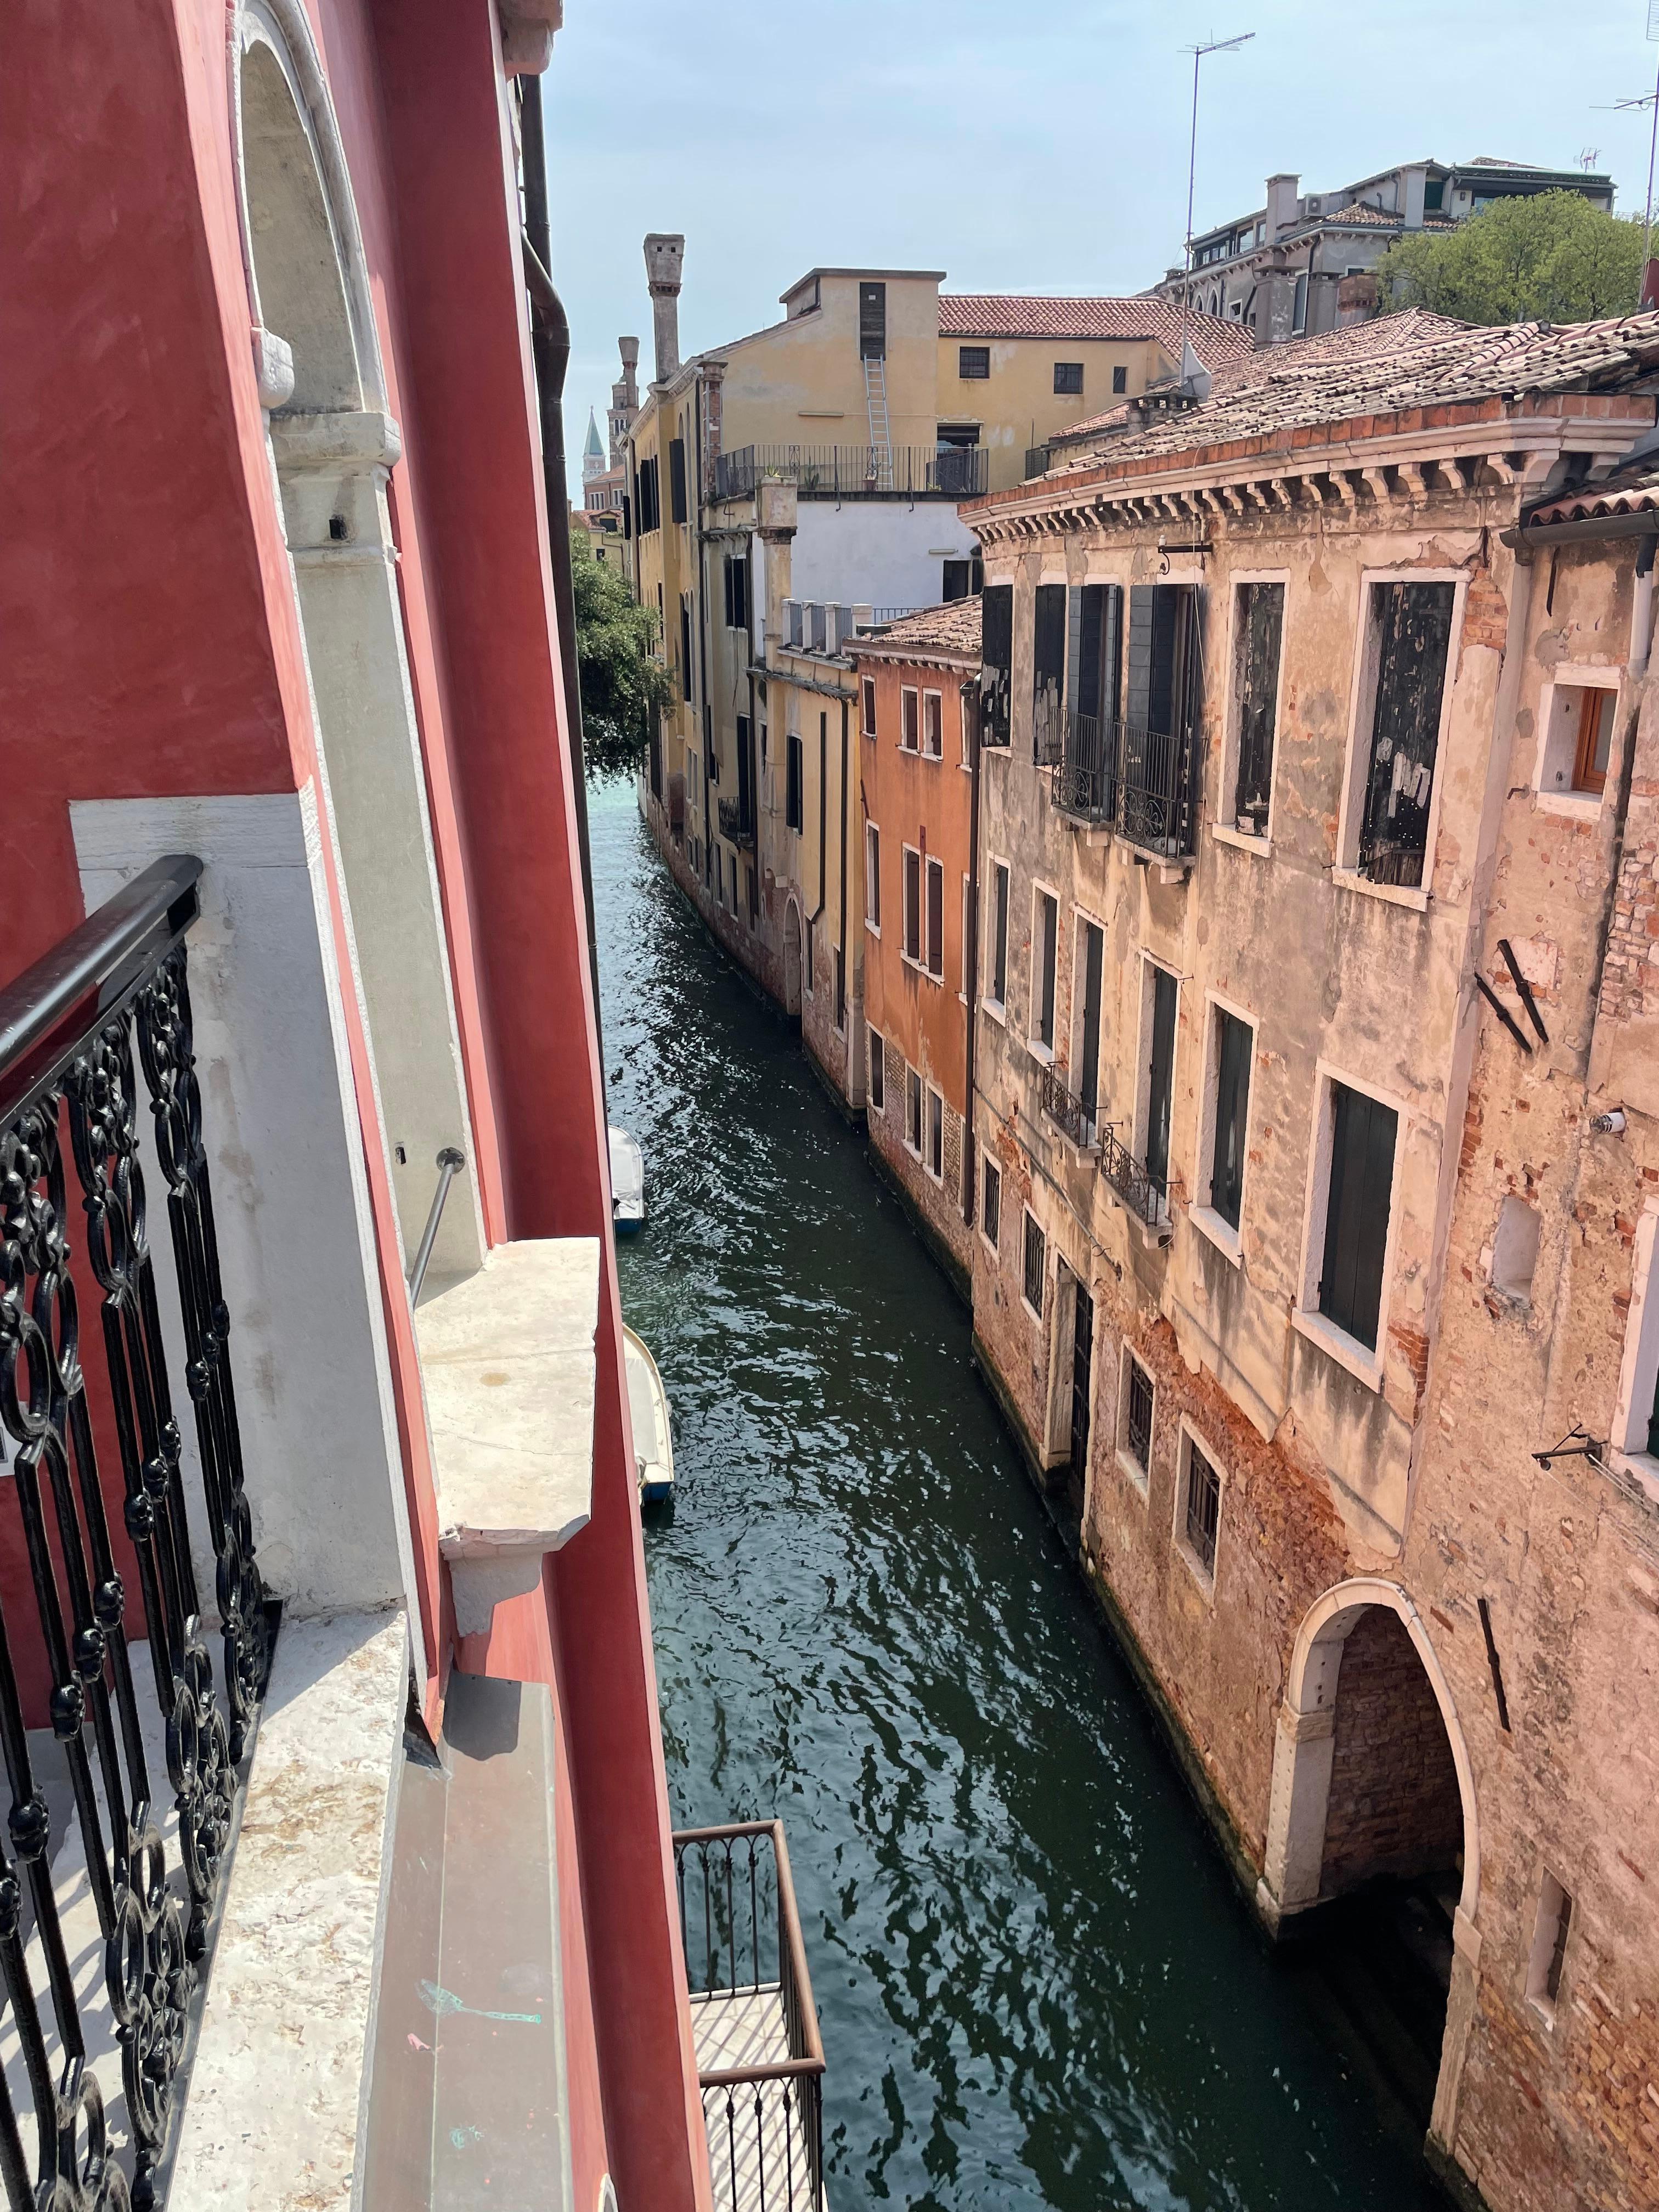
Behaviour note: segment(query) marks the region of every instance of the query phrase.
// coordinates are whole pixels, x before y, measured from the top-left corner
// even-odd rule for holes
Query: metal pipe
[[[605,1061],[601,1024],[599,975],[586,786],[586,769],[573,591],[562,396],[570,348],[568,320],[550,275],[550,244],[540,78],[521,75],[519,82],[525,208],[522,242],[526,283],[532,303],[532,337],[538,387],[555,611],[559,631],[568,749],[584,901],[601,1098],[605,1092]]]
[[[454,1146],[446,1146],[438,1152],[435,1164],[441,1173],[418,1249],[410,1273],[409,1284],[411,1304],[417,1302],[431,1255],[451,1183],[465,1164],[465,1155]]]

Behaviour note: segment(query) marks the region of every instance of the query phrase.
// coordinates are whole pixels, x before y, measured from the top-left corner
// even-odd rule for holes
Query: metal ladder
[[[893,489],[890,421],[885,382],[884,356],[865,356],[863,363],[872,470],[881,489]]]

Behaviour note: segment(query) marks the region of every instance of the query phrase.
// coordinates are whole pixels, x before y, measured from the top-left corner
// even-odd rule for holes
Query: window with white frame
[[[965,1000],[971,993],[970,955],[972,907],[972,883],[970,876],[965,871],[962,877],[960,981],[960,992]]]
[[[871,676],[863,676],[860,685],[860,733],[872,738],[877,736],[877,687],[875,678]]]
[[[881,915],[880,909],[879,832],[877,824],[866,823],[866,841],[865,917],[867,925],[875,933],[879,934]]]
[[[1540,702],[1541,727],[1536,787],[1542,798],[1571,799],[1591,811],[1599,805],[1604,793],[1610,760],[1618,699],[1618,678],[1613,672],[1560,671]]]
[[[1228,735],[1229,756],[1224,776],[1222,817],[1244,834],[1266,838],[1268,830],[1282,662],[1285,585],[1280,581],[1248,580],[1237,585],[1235,599],[1232,694]]]
[[[927,1095],[927,1144],[926,1165],[933,1180],[943,1181],[943,1100],[939,1091],[930,1088]]]
[[[919,693],[914,687],[901,687],[901,749],[914,753],[919,751]]]
[[[905,958],[920,964],[922,952],[921,891],[921,856],[917,849],[907,845],[902,849],[903,923],[902,949]]]
[[[918,1157],[921,1155],[923,1139],[923,1088],[920,1073],[906,1065],[906,1143],[908,1149]]]
[[[1155,1406],[1154,1385],[1149,1371],[1125,1345],[1120,1395],[1118,1449],[1121,1459],[1127,1462],[1130,1474],[1145,1487],[1149,1479]]]
[[[1051,1057],[1054,1050],[1058,923],[1058,902],[1054,895],[1038,887],[1034,895],[1030,988],[1031,1043]]]
[[[937,690],[925,690],[922,694],[922,749],[928,757],[937,759],[943,758],[943,729],[942,694]]]
[[[1183,1424],[1182,1433],[1180,1477],[1177,1486],[1178,1534],[1182,1548],[1202,1578],[1212,1584],[1215,1572],[1222,1492],[1221,1477],[1207,1452]]]
[[[1046,1274],[1046,1237],[1036,1219],[1028,1209],[1024,1216],[1023,1267],[1022,1292],[1024,1303],[1039,1320],[1042,1313]]]
[[[1133,1150],[1145,1166],[1150,1183],[1161,1198],[1167,1194],[1170,1176],[1170,1158],[1179,995],[1178,978],[1151,959],[1143,958],[1141,1009]]]
[[[1456,590],[1453,581],[1373,580],[1368,591],[1360,708],[1341,860],[1364,880],[1381,885],[1420,890],[1426,884],[1437,771],[1447,701],[1447,683]]]
[[[1000,1242],[1000,1215],[1001,1188],[1000,1170],[996,1164],[988,1158],[982,1162],[982,1185],[981,1218],[981,1234],[994,1250],[998,1249]]]
[[[1628,1471],[1638,1476],[1656,1500],[1659,1500],[1659,1198],[1650,1198],[1638,1220],[1634,1245],[1632,1291],[1611,1442],[1612,1449]]]
[[[884,1113],[884,1045],[883,1037],[872,1026],[867,1030],[868,1069],[867,1092],[870,1111]]]
[[[944,970],[944,870],[941,861],[930,858],[926,862],[927,923],[927,968],[934,979],[942,980]]]
[[[1091,1125],[1097,1119],[1103,985],[1104,935],[1102,927],[1085,915],[1076,916],[1076,940],[1073,974],[1073,1022],[1071,1044],[1072,1087]]]
[[[1310,1260],[1316,1267],[1312,1304],[1324,1322],[1368,1352],[1375,1352],[1378,1340],[1392,1210],[1399,1117],[1395,1107],[1340,1079],[1327,1076],[1322,1081],[1316,1152],[1316,1204],[1310,1223]]]
[[[1255,1038],[1254,1025],[1230,1008],[1212,1001],[1207,1047],[1198,1181],[1200,1209],[1235,1237],[1240,1227],[1246,1162],[1249,1109]]]
[[[1010,876],[1009,866],[1002,862],[993,863],[989,891],[990,913],[988,934],[990,957],[987,991],[988,1001],[999,1014],[1005,1011],[1006,1000]]]

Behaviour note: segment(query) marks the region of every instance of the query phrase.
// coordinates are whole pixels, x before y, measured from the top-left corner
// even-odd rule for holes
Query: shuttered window
[[[1033,750],[1038,764],[1053,764],[1058,760],[1060,730],[1060,718],[1066,655],[1067,633],[1067,589],[1062,585],[1039,585],[1036,590],[1033,653]]]
[[[1216,1033],[1217,1074],[1214,1139],[1211,1170],[1210,1206],[1236,1231],[1240,1223],[1253,1033],[1247,1024],[1224,1011],[1218,1008]]]
[[[1051,895],[1039,891],[1036,904],[1036,940],[1033,948],[1033,997],[1036,1040],[1052,1053],[1054,1045],[1057,916],[1057,902]]]
[[[672,520],[677,524],[684,524],[688,520],[685,441],[682,439],[674,439],[670,442],[671,504]]]
[[[878,1113],[884,1111],[884,1039],[872,1027],[868,1031],[868,1097],[870,1109]]]
[[[803,792],[804,775],[804,756],[802,742],[798,734],[789,733],[787,738],[786,793],[786,826],[799,832],[804,828]]]
[[[919,1156],[922,1147],[922,1086],[920,1073],[906,1066],[906,1143]]]
[[[866,919],[876,930],[880,928],[880,909],[879,832],[876,824],[867,823],[866,832]]]
[[[1237,617],[1237,765],[1234,796],[1235,824],[1248,834],[1267,835],[1273,759],[1283,623],[1284,586],[1277,583],[1254,583],[1239,586]]]
[[[1332,1142],[1322,1267],[1317,1294],[1319,1311],[1367,1348],[1376,1348],[1387,1243],[1398,1119],[1395,1110],[1363,1093],[1337,1083],[1332,1086]]]
[[[1093,923],[1082,925],[1079,963],[1083,992],[1076,1091],[1087,1118],[1093,1122],[1097,1112],[1103,953],[1103,932]]]
[[[1376,674],[1358,860],[1359,872],[1372,882],[1418,888],[1423,882],[1455,590],[1450,583],[1418,584],[1398,582],[1374,586],[1372,611]]]
[[[944,872],[942,863],[930,858],[927,864],[927,963],[930,973],[937,978],[942,978],[944,969],[943,916],[944,905],[943,897]]]
[[[924,753],[932,757],[941,758],[943,750],[942,722],[942,694],[928,690],[922,695],[922,738]]]
[[[1147,963],[1150,969],[1151,1009],[1146,1131],[1145,1163],[1149,1181],[1160,1196],[1167,1193],[1174,1056],[1178,988],[1176,979],[1166,971]]]
[[[1006,994],[1009,898],[1010,873],[1006,864],[996,863],[994,867],[993,958],[992,963],[991,996],[999,1006],[1006,1006]]]
[[[1206,1575],[1214,1576],[1221,1486],[1216,1470],[1197,1444],[1189,1440],[1185,1522],[1187,1540],[1193,1555]]]
[[[727,628],[747,629],[749,623],[748,563],[746,556],[726,556],[724,567],[725,584],[725,619]]]
[[[1012,609],[1012,586],[1000,584],[986,586],[981,597],[981,742],[991,746],[1007,745],[1010,741]]]
[[[943,1180],[943,1103],[941,1096],[938,1091],[930,1090],[927,1095],[927,1163],[929,1171],[934,1178]]]
[[[1024,1217],[1023,1290],[1026,1304],[1040,1316],[1042,1310],[1046,1267],[1046,1241],[1042,1229],[1028,1211]]]
[[[981,1226],[985,1238],[994,1249],[999,1245],[1000,1238],[1000,1170],[989,1158],[983,1163],[983,1187]]]
[[[921,856],[914,848],[905,848],[903,854],[903,951],[908,958],[919,963],[921,956]]]
[[[902,713],[900,744],[902,749],[913,752],[919,750],[919,704],[918,693],[914,688],[903,687],[901,691]]]
[[[862,734],[873,738],[877,734],[877,686],[873,678],[866,676],[861,679],[860,690],[861,702],[860,726]]]

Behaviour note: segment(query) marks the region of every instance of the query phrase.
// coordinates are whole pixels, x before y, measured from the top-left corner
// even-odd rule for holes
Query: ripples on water
[[[629,788],[610,786],[592,803],[611,1112],[645,1147],[650,1219],[622,1255],[623,1310],[654,1349],[673,1407],[679,1499],[672,1521],[647,1522],[646,1545],[670,1794],[677,1826],[779,1815],[785,1821],[826,2051],[825,2135],[834,2212],[889,2203],[922,2212],[1099,2212],[1121,2207],[1398,2212],[1426,2203],[1413,2145],[1385,2132],[1372,2097],[1318,2030],[1302,1985],[1267,1954],[968,1361],[968,1321],[787,1035],[714,950],[652,854]]]

